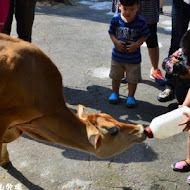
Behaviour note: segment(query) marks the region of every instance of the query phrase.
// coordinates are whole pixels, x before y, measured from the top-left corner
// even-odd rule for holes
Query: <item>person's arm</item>
[[[186,117],[186,119],[182,122],[178,124],[179,126],[184,125],[186,125],[184,129],[182,130],[184,131],[188,131],[190,128],[190,113],[185,112],[183,113]]]
[[[146,41],[148,37],[144,36],[142,37],[138,40],[136,42],[130,41],[127,42],[131,44],[127,45],[126,46],[126,50],[130,52],[131,53],[132,53],[138,48]]]
[[[178,57],[182,55],[182,51],[181,48],[179,49],[175,52],[174,52],[172,56],[171,62],[174,66],[178,61],[179,63]],[[185,68],[187,69],[187,73],[182,75],[179,75],[179,78],[184,79],[190,79],[190,68],[189,67]]]
[[[125,42],[118,40],[115,35],[111,34],[110,33],[110,37],[116,48],[119,52],[125,52],[126,51],[126,47]]]
[[[185,112],[183,113],[186,117],[186,119],[182,122],[178,124],[179,126],[182,125],[186,125],[184,129],[182,130],[184,131],[188,131],[190,128],[190,113]],[[189,89],[185,99],[182,105],[181,105],[178,107],[186,106],[190,107],[190,89]]]
[[[186,106],[190,107],[190,89],[189,89],[185,99],[183,103],[180,107],[182,106]]]
[[[132,41],[128,41],[129,43],[130,44],[126,46],[127,51],[131,53],[132,53],[142,45],[147,39],[150,35],[150,32],[148,27],[145,21],[142,17],[138,15],[137,18],[138,20],[139,18],[139,23],[138,23],[140,31],[140,35],[139,38],[140,36],[139,40],[138,38],[136,42]]]
[[[114,16],[111,20],[110,26],[108,32],[111,39],[116,48],[119,52],[125,52],[126,50],[125,46],[125,42],[122,41],[117,39],[116,35],[116,31],[118,26],[119,19],[117,15],[115,18]]]

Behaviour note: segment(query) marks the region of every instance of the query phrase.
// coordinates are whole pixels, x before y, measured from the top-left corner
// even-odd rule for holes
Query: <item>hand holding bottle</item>
[[[186,131],[190,129],[190,108],[186,106],[181,106],[181,107],[165,114],[159,116],[155,118],[151,121],[150,125],[145,128],[145,133],[149,138],[153,138],[154,137],[160,139],[164,139],[179,133],[183,131]],[[186,125],[186,126],[183,125],[187,124]]]
[[[186,119],[178,124],[179,126],[184,125],[186,125],[184,129],[182,130],[184,131],[188,131],[190,128],[190,113],[185,112],[183,113],[186,117]]]

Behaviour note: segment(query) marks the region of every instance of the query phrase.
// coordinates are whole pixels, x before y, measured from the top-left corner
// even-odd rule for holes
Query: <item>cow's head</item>
[[[84,112],[84,106],[80,105],[78,107],[78,112],[79,118],[85,121],[88,138],[90,142],[94,147],[96,151],[96,156],[100,157],[101,158],[106,158],[111,157],[124,151],[134,144],[139,143],[145,140],[146,139],[146,135],[144,134],[144,130],[143,126],[139,125],[129,124],[119,122],[112,118],[110,115],[102,113],[98,114],[88,114]]]

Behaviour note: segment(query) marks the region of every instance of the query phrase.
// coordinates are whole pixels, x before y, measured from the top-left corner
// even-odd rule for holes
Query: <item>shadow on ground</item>
[[[126,108],[125,104],[126,96],[122,96],[121,95],[119,104],[116,105],[110,104],[109,105],[108,98],[111,92],[110,88],[108,88],[101,86],[95,85],[91,85],[93,86],[88,86],[86,91],[84,90],[78,89],[74,89],[66,87],[64,88],[64,92],[65,98],[67,103],[71,105],[78,105],[79,103],[85,106],[99,111],[100,112],[109,114],[117,120],[123,122],[128,123],[139,124],[140,121],[142,125],[142,122],[146,123],[151,121],[151,120],[157,116],[162,114],[168,111],[166,107],[158,105],[151,104],[151,103],[139,100],[137,100],[137,108],[133,109]],[[76,109],[72,111],[76,112]]]
[[[63,150],[62,155],[67,158],[69,159],[85,161],[108,161],[118,163],[122,163],[139,162],[151,162],[157,159],[158,157],[157,153],[150,147],[148,147],[146,143],[136,144],[134,145],[124,152],[118,155],[111,158],[106,159],[102,159],[98,158],[93,155],[83,152],[65,147],[60,145],[52,144],[36,140],[26,135],[23,135],[23,137],[36,142],[45,144],[49,146],[55,147],[60,149]]]
[[[10,163],[5,166],[3,168],[7,170],[7,172],[21,183],[30,190],[46,190],[40,187],[41,186],[36,185],[31,182],[19,171],[11,164],[13,163]]]

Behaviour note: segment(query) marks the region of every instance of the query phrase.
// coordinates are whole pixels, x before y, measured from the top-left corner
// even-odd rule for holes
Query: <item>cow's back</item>
[[[32,119],[56,112],[61,106],[65,105],[63,96],[62,91],[62,78],[57,68],[53,63],[48,56],[47,56],[38,48],[34,45],[30,43],[2,34],[0,34],[0,119],[8,119],[15,124],[22,122],[29,121]]]

